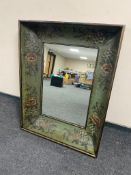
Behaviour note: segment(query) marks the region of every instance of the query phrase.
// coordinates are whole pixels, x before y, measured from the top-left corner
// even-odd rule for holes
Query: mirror
[[[73,149],[89,155],[95,157],[97,156],[99,146],[108,107],[111,92],[115,73],[117,65],[120,48],[124,30],[124,26],[120,25],[94,24],[59,22],[20,21],[19,25],[20,51],[20,82],[21,104],[21,128],[31,133],[61,144]]]
[[[44,54],[43,77],[43,91],[42,110],[42,114],[71,123],[82,126],[84,127],[86,123],[87,117],[90,98],[93,82],[93,78],[95,67],[98,49],[82,47],[71,46],[55,44],[50,44],[44,43]]]

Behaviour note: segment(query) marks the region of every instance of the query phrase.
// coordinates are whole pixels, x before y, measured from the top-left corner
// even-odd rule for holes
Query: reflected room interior
[[[44,45],[43,78],[43,89],[42,110],[42,114],[51,117],[74,124],[84,127],[86,123],[88,111],[89,102],[92,88],[93,78],[96,62],[98,51],[98,49],[81,47],[63,45],[55,44],[49,44],[45,43]]]

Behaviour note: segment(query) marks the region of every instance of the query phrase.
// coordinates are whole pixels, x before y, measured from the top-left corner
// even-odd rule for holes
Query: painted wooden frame
[[[19,21],[19,26],[20,66],[20,80],[21,102],[21,128],[29,132],[69,147],[96,158],[100,142],[105,119],[109,101],[114,77],[123,34],[124,29],[124,25],[87,24],[76,23],[60,22],[55,22],[23,21]],[[59,44],[79,46],[91,48],[96,48],[99,50],[95,72],[92,91],[91,95],[90,100],[87,119],[86,126],[82,128],[82,127],[58,120],[41,114],[42,112],[42,78],[43,56],[43,43],[55,43]]]

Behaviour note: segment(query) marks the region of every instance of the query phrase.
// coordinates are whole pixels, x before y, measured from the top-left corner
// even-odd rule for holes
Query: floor
[[[20,107],[18,98],[13,97],[2,94],[0,94],[0,175],[131,175],[131,130],[125,129],[121,127],[105,126],[100,146],[98,157],[95,159],[83,154],[47,140],[37,136],[31,134],[24,131],[20,129],[19,124],[20,116],[19,107]]]
[[[47,115],[55,117],[62,120],[77,124],[83,126],[85,126],[87,115],[88,106],[89,102],[90,94],[91,91],[86,89],[78,88],[73,85],[65,85],[61,88],[53,86],[50,86],[50,80],[44,80],[43,83],[43,101],[42,108],[43,114],[47,114]]]

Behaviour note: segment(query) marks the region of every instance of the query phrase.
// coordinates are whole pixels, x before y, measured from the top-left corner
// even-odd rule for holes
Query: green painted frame
[[[99,146],[101,138],[107,110],[114,78],[116,68],[122,40],[124,31],[124,25],[87,24],[65,22],[29,21],[19,21],[19,37],[20,59],[20,81],[21,103],[21,128],[27,131],[36,135],[41,136],[48,139],[84,153],[89,155],[93,157],[97,156]],[[96,48],[99,50],[97,63],[96,66],[93,85],[88,112],[88,116],[86,125],[83,129],[82,127],[65,122],[41,114],[42,112],[42,77],[43,55],[43,43],[55,43],[59,44],[80,46],[85,47]]]

